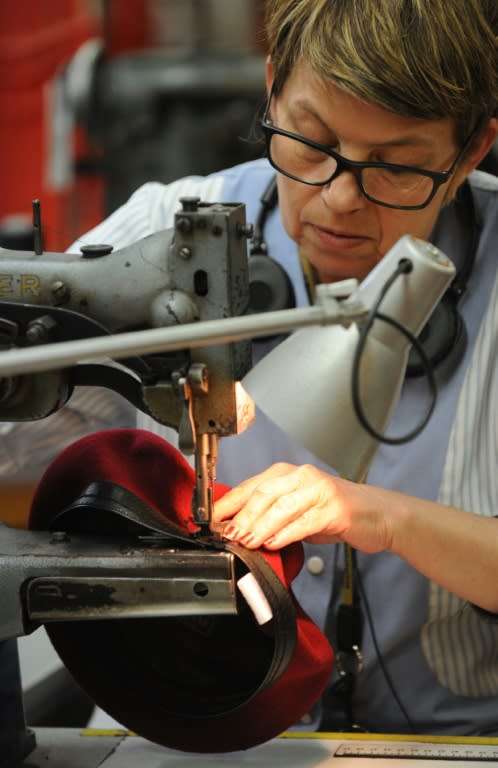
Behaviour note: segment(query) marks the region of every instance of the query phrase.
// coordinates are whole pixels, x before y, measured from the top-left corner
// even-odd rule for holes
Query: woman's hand
[[[278,549],[295,541],[305,541],[316,544],[345,542],[362,551],[371,553],[390,548],[392,532],[385,516],[386,503],[381,489],[364,486],[331,476],[311,465],[296,466],[279,462],[262,473],[247,480],[223,496],[215,505],[212,527],[228,539],[238,542],[251,549],[264,546],[270,549]]]
[[[226,538],[252,549],[264,546],[270,549],[278,549],[296,541],[305,541],[316,544],[345,542],[368,554],[387,550],[403,558],[423,575],[463,598],[493,613],[498,613],[498,544],[498,520],[492,518],[376,487],[350,482],[330,475],[310,465],[297,466],[280,463],[249,479],[230,491],[215,503],[212,527]]]

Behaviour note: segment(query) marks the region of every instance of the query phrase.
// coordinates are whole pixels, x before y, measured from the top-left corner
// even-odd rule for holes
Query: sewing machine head
[[[192,197],[181,199],[181,209],[175,216],[174,227],[151,235],[134,244],[114,252],[111,244],[84,245],[79,253],[43,253],[40,246],[33,253],[0,249],[0,342],[3,349],[102,336],[113,333],[186,324],[241,315],[246,311],[249,295],[246,239],[252,230],[245,222],[245,207],[240,204],[204,203]],[[202,525],[209,522],[212,502],[210,490],[215,477],[217,439],[244,430],[252,420],[252,404],[238,384],[250,367],[250,342],[246,340],[225,344],[212,344],[173,352],[121,359],[119,364],[97,361],[59,370],[2,378],[0,389],[0,420],[8,421],[41,419],[64,405],[76,385],[100,385],[117,391],[157,421],[178,431],[181,451],[196,456],[197,482],[193,504],[194,518]]]

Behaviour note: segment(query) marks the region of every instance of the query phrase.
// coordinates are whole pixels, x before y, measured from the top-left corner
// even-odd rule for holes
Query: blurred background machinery
[[[4,0],[0,9],[0,89],[3,107],[0,123],[0,151],[2,155],[2,184],[0,188],[0,238],[9,247],[26,247],[30,232],[32,198],[42,201],[45,249],[61,250],[123,202],[145,180],[167,181],[189,173],[204,174],[262,154],[262,146],[254,137],[252,129],[264,96],[264,42],[262,30],[262,0],[41,0],[26,13],[26,4],[15,0]]]

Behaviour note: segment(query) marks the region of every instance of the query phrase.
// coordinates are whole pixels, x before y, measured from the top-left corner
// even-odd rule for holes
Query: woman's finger
[[[259,486],[272,479],[289,474],[296,468],[292,465],[283,463],[279,463],[272,466],[263,472],[244,481],[240,484],[226,493],[219,500],[215,502],[213,516],[213,523],[217,524],[231,518],[243,508]]]
[[[258,486],[245,505],[232,519],[222,534],[227,538],[237,541],[251,548],[255,548],[275,539],[277,535],[285,544],[315,534],[321,533],[329,523],[328,514],[329,510],[324,502],[323,481],[310,482],[309,474],[304,466],[282,477],[275,478]],[[282,539],[283,533],[292,524],[292,532]]]

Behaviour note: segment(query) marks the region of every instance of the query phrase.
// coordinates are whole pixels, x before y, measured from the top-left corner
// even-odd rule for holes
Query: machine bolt
[[[56,320],[49,315],[44,315],[34,320],[29,323],[26,332],[26,338],[30,344],[34,345],[48,342],[51,338],[52,332],[57,326]]]

